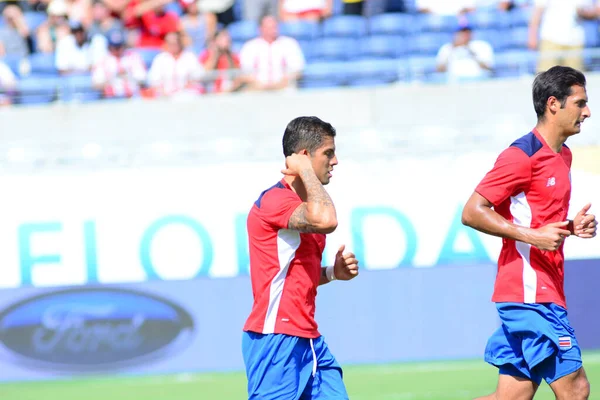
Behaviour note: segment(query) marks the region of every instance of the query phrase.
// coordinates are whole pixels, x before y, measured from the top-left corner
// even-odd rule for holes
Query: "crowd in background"
[[[0,104],[12,103],[11,93],[18,93],[19,79],[31,75],[32,65],[27,62],[32,56],[47,55],[50,72],[62,76],[82,75],[90,77],[92,86],[108,98],[182,96],[250,90],[278,90],[295,86],[301,77],[307,63],[303,48],[295,38],[280,33],[281,24],[307,23],[320,24],[338,14],[371,16],[383,13],[408,13],[458,16],[454,39],[438,47],[435,70],[452,78],[489,76],[494,67],[494,45],[484,40],[473,39],[469,16],[479,9],[492,9],[507,12],[519,7],[531,9],[527,42],[529,48],[541,51],[576,50],[584,47],[584,33],[580,21],[598,19],[600,9],[594,0],[411,0],[346,0],[336,3],[332,0],[11,0],[0,2],[2,18],[0,25],[0,94]],[[257,36],[242,43],[233,43],[228,28],[239,21],[254,21],[258,26]],[[564,59],[545,58],[537,65],[540,70],[560,62],[582,69],[581,56],[570,56]]]

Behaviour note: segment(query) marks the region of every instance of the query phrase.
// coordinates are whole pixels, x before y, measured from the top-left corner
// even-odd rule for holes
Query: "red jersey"
[[[571,194],[570,169],[572,158],[571,151],[564,144],[560,153],[555,153],[547,144],[540,134],[535,130],[515,141],[510,147],[501,153],[492,169],[475,190],[492,203],[496,212],[516,225],[534,228],[538,228],[553,222],[566,221]],[[492,301],[497,302],[541,303],[553,303],[566,308],[564,289],[564,260],[563,245],[556,251],[542,251],[528,244],[504,238],[498,262],[498,269]]]
[[[287,229],[289,218],[302,201],[284,180],[263,192],[253,206],[248,216],[247,223],[249,242],[250,274],[254,300],[253,307],[243,330],[266,334],[271,333],[284,334],[307,338],[316,338],[320,336],[314,319],[317,290],[321,274],[321,262],[326,240],[324,234],[302,233]]]
[[[216,70],[219,71],[226,71],[240,68],[240,62],[239,58],[237,54],[231,53],[231,59],[225,55],[221,55],[217,61]],[[233,82],[226,74],[220,74],[214,81],[214,90],[212,91],[219,93],[225,90],[230,88]],[[211,50],[204,50],[199,57],[199,61],[204,65],[211,55]]]

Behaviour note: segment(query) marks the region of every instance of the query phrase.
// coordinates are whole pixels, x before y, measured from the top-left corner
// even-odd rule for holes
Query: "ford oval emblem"
[[[17,361],[27,362],[33,366],[67,370],[71,372],[83,372],[91,370],[107,370],[134,365],[171,354],[188,345],[194,330],[194,324],[191,317],[183,308],[164,298],[129,289],[80,287],[42,294],[15,303],[0,313],[0,342]]]

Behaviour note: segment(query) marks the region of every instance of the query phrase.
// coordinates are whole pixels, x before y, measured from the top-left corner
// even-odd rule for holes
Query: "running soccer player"
[[[593,238],[596,234],[597,223],[594,215],[588,214],[591,204],[584,205],[571,222],[567,220],[571,192],[570,171],[572,156],[564,141],[580,132],[582,123],[591,116],[586,89],[586,79],[582,73],[569,67],[557,66],[537,75],[533,84],[533,102],[538,121],[533,131],[518,139],[500,154],[493,168],[481,181],[464,207],[462,218],[464,224],[487,234],[502,237],[503,241],[492,300],[496,305],[502,325],[490,338],[485,349],[485,360],[500,369],[496,393],[479,399],[513,400],[532,399],[543,378],[548,383],[558,399],[580,400],[589,398],[590,388],[582,363],[581,352],[567,316],[564,288],[564,261],[563,246],[565,238],[572,235],[582,238]]]
[[[358,262],[352,252],[345,253],[343,244],[338,250],[333,266],[322,267],[321,262],[327,235],[337,228],[336,209],[323,185],[328,184],[337,161],[334,139],[336,132],[332,125],[314,117],[298,117],[288,124],[283,137],[283,152],[286,158],[283,179],[262,193],[254,204],[248,216],[247,225],[249,241],[250,271],[254,303],[244,328],[242,347],[248,382],[248,399],[272,400],[349,399],[341,376],[342,370],[319,332],[314,318],[317,287],[334,280],[350,280],[358,275]]]

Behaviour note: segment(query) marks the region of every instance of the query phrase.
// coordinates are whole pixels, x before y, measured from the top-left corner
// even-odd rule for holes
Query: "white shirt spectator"
[[[472,8],[476,8],[476,0],[416,0],[416,6],[417,10],[428,9],[431,13],[441,15],[456,15],[460,12],[465,9]]]
[[[157,89],[162,95],[170,95],[187,90],[199,92],[199,85],[195,82],[202,77],[204,70],[197,57],[191,52],[187,51],[183,51],[178,57],[174,57],[170,52],[163,52],[157,55],[153,61],[148,75],[149,85]]]
[[[276,83],[282,80],[286,74],[299,73],[304,69],[305,63],[305,59],[301,49],[298,43],[295,39],[283,36],[279,36],[274,42],[270,43],[262,38],[256,38],[249,41],[243,46],[240,52],[240,61],[242,69],[252,74],[255,79],[263,84],[271,84]]]
[[[0,105],[6,104],[10,104],[10,97],[3,94],[3,92],[8,91],[14,90],[17,85],[17,81],[16,77],[7,64],[1,61],[0,62]]]
[[[494,54],[492,46],[487,42],[478,40],[474,40],[463,46],[454,47],[452,43],[448,43],[442,46],[437,55],[437,64],[447,64],[447,75],[449,81],[457,81],[463,79],[473,79],[484,78],[490,76],[491,72],[483,68],[479,65],[478,60],[493,68],[494,60]]]
[[[94,35],[92,39],[79,48],[73,35],[70,35],[63,38],[57,43],[55,64],[58,71],[64,71],[85,72],[90,71],[91,67],[99,62],[107,53],[107,43],[106,38],[102,35]]]
[[[112,54],[109,54],[97,64],[95,65],[92,76],[92,81],[95,86],[100,86],[104,88],[104,92],[107,97],[130,97],[139,94],[141,82],[145,81],[147,73],[144,63],[140,55],[132,51],[128,51],[119,58]]]
[[[585,32],[580,20],[577,15],[577,8],[594,7],[593,0],[535,0],[535,7],[543,7],[544,11],[541,22],[540,31],[540,39],[561,45],[570,46],[580,46],[584,44],[585,38]]]

